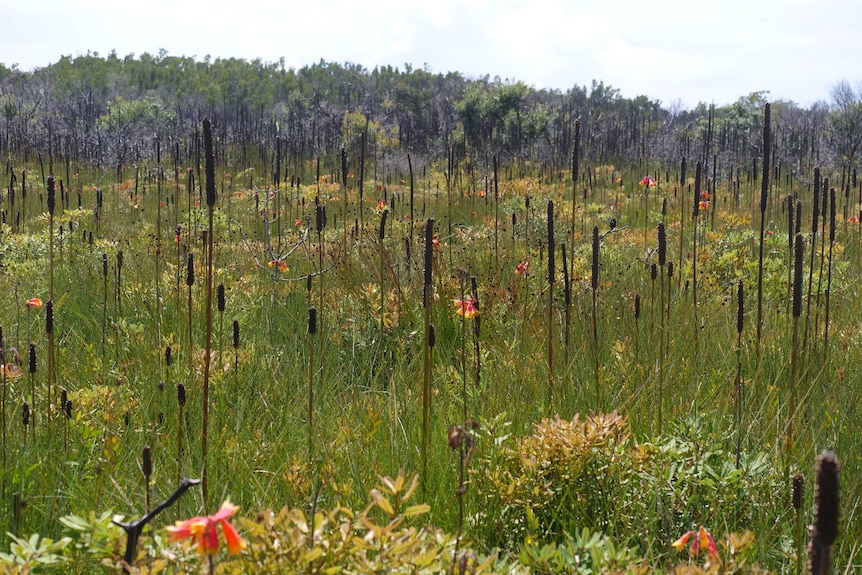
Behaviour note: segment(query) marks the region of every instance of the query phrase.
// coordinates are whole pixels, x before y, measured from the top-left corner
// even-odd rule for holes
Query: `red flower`
[[[524,261],[520,263],[519,263],[515,271],[516,275],[521,275],[529,269],[529,261]]]
[[[485,197],[486,195],[486,194],[485,190],[480,190],[477,192],[477,196],[480,197]]]
[[[177,541],[188,538],[194,538],[197,543],[197,549],[200,554],[209,555],[217,553],[219,549],[219,543],[217,531],[217,526],[221,525],[229,553],[238,554],[244,549],[246,544],[231,524],[227,521],[239,508],[226,500],[215,515],[194,517],[184,521],[176,522],[174,526],[167,527],[169,541]]]
[[[710,206],[710,202],[705,200],[703,200],[699,202],[699,209],[702,210],[709,210]]]
[[[714,558],[718,558],[718,550],[712,535],[707,531],[705,527],[700,526],[698,534],[699,546],[701,550],[705,548],[709,556]]]
[[[382,212],[387,209],[387,205],[385,201],[382,199],[380,199],[377,204],[376,210],[378,213]]]
[[[650,176],[645,176],[645,177],[641,179],[639,183],[641,186],[648,187],[653,187],[657,186],[657,183],[655,179],[654,179]]]
[[[39,298],[30,298],[26,303],[27,307],[30,309],[37,308],[35,309],[40,309],[43,307],[43,303],[41,299]]]
[[[453,300],[455,308],[456,314],[464,317],[467,319],[471,319],[477,315],[479,315],[478,303],[471,296],[465,299],[457,299]]]

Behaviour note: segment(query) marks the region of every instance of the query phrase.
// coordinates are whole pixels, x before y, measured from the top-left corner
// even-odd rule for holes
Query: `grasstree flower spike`
[[[233,526],[227,521],[239,508],[226,500],[214,515],[194,517],[167,527],[169,541],[177,541],[189,538],[193,538],[197,544],[197,551],[203,555],[215,555],[219,549],[219,544],[217,528],[221,524],[229,554],[239,554],[246,546],[245,542],[239,535]]]

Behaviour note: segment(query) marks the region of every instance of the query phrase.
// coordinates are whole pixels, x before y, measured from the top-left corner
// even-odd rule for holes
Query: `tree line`
[[[425,68],[381,66],[369,70],[357,64],[321,61],[295,70],[275,61],[175,57],[162,50],[157,54],[64,56],[52,64],[28,73],[0,65],[0,149],[6,158],[85,162],[119,174],[125,168],[154,158],[156,142],[179,163],[193,163],[199,155],[199,121],[208,115],[216,126],[222,163],[241,169],[262,163],[279,168],[274,184],[313,161],[337,164],[342,147],[354,158],[367,155],[369,165],[400,162],[407,153],[427,164],[456,160],[481,163],[492,157],[537,165],[551,173],[567,170],[574,152],[574,123],[579,120],[581,166],[609,165],[639,166],[648,171],[676,164],[681,157],[700,159],[717,169],[716,178],[733,178],[744,172],[756,174],[765,91],[744,95],[731,104],[718,107],[701,104],[690,110],[641,96],[626,98],[616,89],[599,81],[565,90],[536,89],[519,81],[488,77],[468,78],[456,72],[434,73]],[[789,101],[772,102],[774,167],[805,179],[811,166],[829,163],[855,167],[862,144],[862,97],[859,90],[842,81],[832,91],[831,102],[818,102],[806,108]]]

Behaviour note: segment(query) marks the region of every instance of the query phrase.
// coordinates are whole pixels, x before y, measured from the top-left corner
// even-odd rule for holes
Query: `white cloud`
[[[755,90],[770,89],[774,96],[806,102],[828,97],[828,87],[843,77],[855,82],[858,56],[862,51],[862,6],[853,0],[659,0],[649,2],[626,0],[587,1],[583,0],[382,0],[368,3],[340,0],[248,0],[240,5],[233,0],[188,1],[148,0],[144,11],[140,5],[112,0],[44,0],[30,5],[10,0],[0,0],[0,17],[12,23],[0,39],[0,61],[27,69],[56,61],[62,54],[80,55],[90,50],[105,54],[114,48],[121,56],[165,49],[172,55],[255,58],[273,62],[284,56],[286,64],[298,67],[320,61],[351,61],[372,69],[376,65],[428,65],[436,72],[460,71],[469,76],[487,75],[520,80],[535,86],[564,89],[596,79],[621,89],[625,96],[643,94],[669,102],[680,99],[690,106],[701,100],[726,103]]]

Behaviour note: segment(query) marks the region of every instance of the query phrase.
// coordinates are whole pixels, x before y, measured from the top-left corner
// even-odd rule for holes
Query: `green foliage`
[[[524,543],[518,556],[521,563],[530,569],[532,573],[550,575],[575,573],[585,575],[604,573],[647,573],[648,569],[639,562],[635,549],[617,546],[608,536],[584,528],[579,531],[567,534],[561,543],[551,543],[540,545],[529,537]]]
[[[572,420],[544,420],[536,424],[532,434],[516,441],[494,441],[496,445],[480,456],[472,472],[478,494],[480,511],[474,518],[475,527],[481,527],[490,545],[512,548],[529,535],[539,541],[558,541],[566,533],[586,528],[604,530],[612,528],[616,505],[625,505],[626,471],[631,469],[636,454],[630,441],[630,430],[624,420],[616,413],[606,414],[592,414],[582,419],[579,414]]]
[[[59,518],[60,523],[67,529],[69,541],[74,544],[74,548],[85,554],[89,554],[100,559],[108,557],[121,556],[124,551],[124,536],[121,528],[112,522],[113,516],[112,512],[104,512],[97,515],[95,511],[91,511],[86,518],[75,515],[69,515]]]
[[[8,534],[11,540],[9,553],[0,552],[0,564],[3,568],[12,567],[11,573],[26,573],[37,567],[57,565],[66,561],[61,552],[71,543],[71,539],[65,537],[55,541],[49,538],[42,537],[38,534],[33,534],[28,538],[21,538]]]
[[[698,525],[708,525],[712,530],[722,532],[743,529],[759,522],[761,516],[781,498],[785,485],[768,455],[764,452],[753,454],[740,451],[738,465],[734,453],[725,448],[731,438],[712,432],[701,417],[691,417],[678,423],[668,436],[659,438],[655,443],[640,445],[645,460],[639,474],[643,481],[639,508],[634,508],[638,517],[655,517],[656,523],[650,527],[657,533],[664,534],[663,540],[667,541]]]
[[[296,508],[284,508],[278,511],[265,510],[255,520],[239,519],[246,545],[245,551],[239,556],[221,555],[218,560],[218,573],[350,573],[361,574],[384,573],[410,573],[414,574],[449,573],[453,562],[462,562],[473,574],[487,572],[493,560],[478,561],[468,542],[462,539],[456,548],[456,538],[422,521],[430,510],[429,505],[411,503],[418,485],[417,475],[408,481],[402,473],[395,478],[383,477],[379,487],[371,491],[371,502],[359,513],[338,506],[327,512],[315,511],[312,515]],[[20,557],[24,560],[46,564],[65,560],[54,553],[74,542],[73,561],[80,561],[92,556],[107,566],[120,566],[125,541],[119,529],[110,523],[109,513],[87,518],[68,516],[61,519],[62,524],[73,533],[74,538],[67,537],[56,543],[45,539],[40,547],[35,534],[29,542],[15,539],[11,553],[0,556],[10,564]],[[165,545],[160,536],[145,536],[141,540],[136,568],[141,573],[172,573],[196,571],[208,565],[208,559],[197,554],[194,542],[187,543],[179,553]]]
[[[601,535],[641,533],[636,546],[640,553],[665,555],[668,543],[695,525],[709,525],[720,533],[759,523],[781,493],[783,483],[765,452],[752,455],[742,452],[737,466],[734,453],[725,450],[728,438],[709,431],[702,420],[694,417],[676,426],[673,432],[653,443],[633,444],[627,423],[614,412],[567,420],[542,420],[530,435],[517,440],[504,435],[499,420],[483,426],[486,447],[471,473],[479,500],[473,526],[489,544],[512,548],[523,544],[522,555],[537,564],[559,561],[569,547],[585,547],[585,541],[608,543]],[[622,561],[633,557],[622,549]]]

